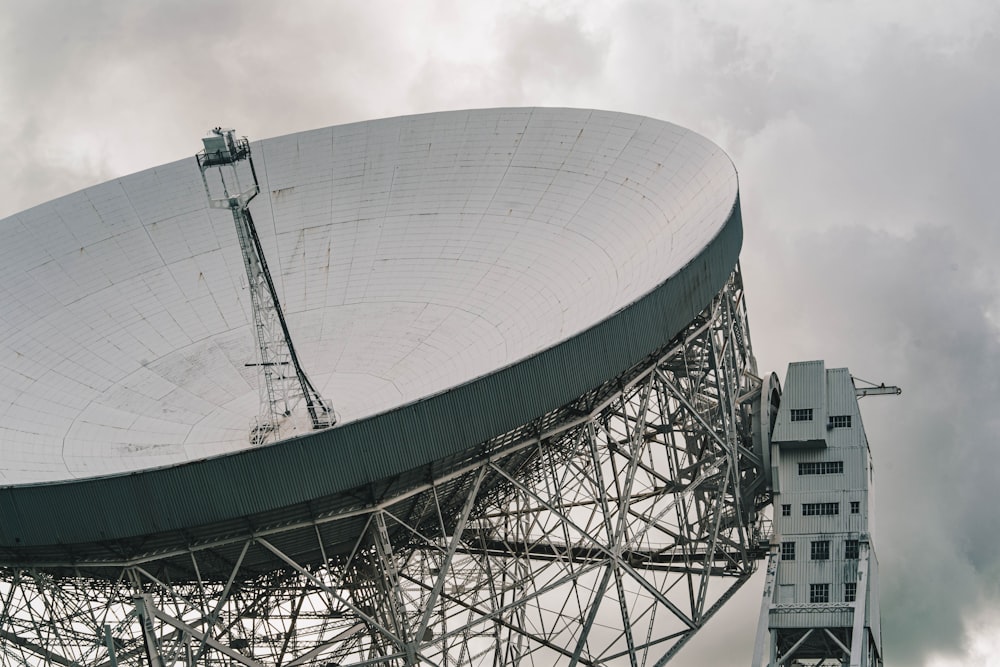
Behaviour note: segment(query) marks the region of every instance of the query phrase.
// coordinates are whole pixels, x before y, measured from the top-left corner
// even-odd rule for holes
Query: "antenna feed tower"
[[[302,368],[294,347],[289,330],[249,207],[250,203],[260,191],[248,139],[236,137],[235,130],[216,127],[203,139],[204,150],[196,155],[210,207],[231,210],[246,270],[253,314],[254,331],[259,353],[258,363],[247,365],[257,367],[260,398],[260,414],[251,423],[249,438],[251,443],[257,445],[279,440],[282,425],[294,423],[296,407],[304,401],[313,429],[325,429],[335,425],[336,417],[332,405],[320,395]]]

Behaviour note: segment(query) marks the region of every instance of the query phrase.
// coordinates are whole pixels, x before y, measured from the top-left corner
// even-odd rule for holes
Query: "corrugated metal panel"
[[[847,368],[827,370],[827,397],[830,417],[837,416],[851,416],[851,427],[828,428],[827,439],[832,455],[841,457],[845,460],[844,488],[853,489],[867,489],[870,482],[870,470],[869,453],[857,398],[854,391],[854,386]]]
[[[870,545],[868,571],[869,572],[868,581],[869,590],[875,593],[867,595],[866,613],[866,625],[870,626],[881,653],[880,600],[878,593],[879,589],[879,566],[874,547]]]
[[[864,492],[853,490],[825,490],[821,491],[783,492],[776,503],[791,505],[791,516],[775,516],[775,528],[784,535],[810,533],[829,533],[849,530],[849,526],[856,526],[858,515],[850,515],[850,501],[858,499]],[[839,513],[835,515],[803,515],[802,505],[806,503],[837,503]]]
[[[778,570],[777,583],[784,593],[781,603],[810,604],[810,584],[826,584],[830,587],[828,605],[847,605],[845,583],[856,581],[858,560],[844,560],[843,553],[845,536],[812,535],[795,538],[797,555],[796,561],[780,561]],[[828,624],[833,627],[842,623],[849,625],[853,614],[848,610],[827,612],[810,612],[807,625],[814,626]],[[831,559],[824,561],[810,561],[810,543],[814,540],[830,540]],[[780,618],[787,618],[787,614],[772,613],[772,627],[801,627],[802,617],[798,615],[798,625],[780,625]],[[827,620],[821,621],[821,616]]]
[[[837,612],[827,612],[809,611],[807,627],[851,627],[853,615],[851,611]],[[801,612],[794,612],[785,614],[772,612],[769,618],[769,628],[802,628],[804,621]]]
[[[849,371],[845,367],[835,369],[828,369],[826,373],[828,409],[830,415],[850,415],[860,418],[854,387]]]
[[[836,416],[849,416],[851,420],[851,426],[847,428],[828,428],[827,437],[828,445],[833,448],[847,447],[852,448],[856,447],[861,449],[864,457],[863,466],[866,471],[868,466],[866,439],[861,414],[850,373],[846,368],[827,370],[827,386],[828,414],[830,419]]]
[[[841,490],[864,490],[868,488],[867,458],[865,448],[823,448],[821,449],[786,451],[779,465],[779,473],[782,478],[782,493],[792,493],[810,491]],[[843,466],[843,472],[823,474],[800,474],[800,463],[834,463],[839,461]]]
[[[780,446],[826,446],[827,398],[827,384],[823,361],[810,361],[789,364],[777,419],[772,440]],[[793,410],[811,410],[811,420],[793,421]]]
[[[775,520],[775,532],[786,536],[813,533],[854,532],[868,531],[867,514],[867,491],[844,491],[840,492],[823,492],[815,494],[782,494],[775,504],[789,504],[793,507],[791,516],[783,517],[778,511]],[[801,507],[803,502],[839,502],[840,515],[832,516],[803,516]],[[860,514],[850,514],[850,501],[860,501]]]
[[[844,543],[848,536],[811,535],[798,537],[793,540],[786,539],[782,541],[794,541],[796,545],[796,561],[782,561],[777,581],[783,584],[795,584],[797,588],[807,589],[809,583],[834,583],[838,585],[846,581],[856,581],[858,560],[848,560],[843,558]],[[810,543],[819,540],[830,540],[831,559],[823,561],[814,561],[810,559]],[[795,598],[800,602],[808,602],[808,590],[802,596]],[[842,601],[843,598],[831,592],[831,601]]]

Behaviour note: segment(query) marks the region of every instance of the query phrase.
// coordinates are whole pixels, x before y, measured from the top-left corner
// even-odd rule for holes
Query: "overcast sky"
[[[866,398],[861,405],[876,465],[874,544],[880,558],[886,665],[1000,665],[1000,354],[997,335],[1000,322],[1000,230],[993,200],[1000,191],[1000,4],[993,0],[814,1],[542,2],[146,2],[0,0],[0,218],[87,185],[194,154],[207,127],[232,126],[254,139],[347,122],[444,109],[528,105],[594,107],[648,115],[690,127],[724,147],[740,171],[745,233],[743,264],[754,344],[760,367],[783,373],[788,361],[821,358],[866,379],[903,386],[902,398]],[[762,582],[757,576],[671,665],[748,665]]]

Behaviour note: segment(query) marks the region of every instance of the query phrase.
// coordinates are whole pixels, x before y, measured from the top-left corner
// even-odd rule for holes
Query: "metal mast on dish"
[[[258,373],[261,413],[250,428],[250,440],[254,445],[279,439],[280,425],[291,416],[299,401],[304,400],[314,429],[329,428],[337,422],[331,404],[319,394],[304,371],[298,359],[280,303],[249,208],[250,201],[260,192],[248,139],[235,137],[235,130],[216,127],[203,139],[204,149],[196,157],[211,208],[231,210],[241,248],[251,297],[255,335],[259,353]],[[209,174],[214,172],[217,177],[210,186]],[[243,182],[252,181],[244,190]]]

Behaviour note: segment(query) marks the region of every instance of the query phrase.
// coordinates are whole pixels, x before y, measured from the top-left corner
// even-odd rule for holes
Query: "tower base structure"
[[[869,501],[873,467],[857,399],[865,389],[856,389],[848,369],[826,369],[822,361],[790,363],[770,447],[774,500],[774,544],[768,557],[767,576],[760,612],[753,667],[775,667],[787,665],[877,667],[883,665],[879,610],[878,563],[870,534]]]
[[[467,460],[402,491],[379,483],[357,490],[353,506],[302,523],[235,527],[232,534],[192,545],[185,553],[152,553],[132,559],[9,565],[0,570],[0,665],[121,666],[225,665],[301,667],[359,664],[402,665],[664,665],[749,578],[766,550],[768,534],[758,511],[769,501],[763,457],[753,449],[753,417],[762,393],[751,350],[739,269],[707,307],[656,356],[571,403],[486,444]],[[301,542],[311,542],[321,557],[305,563],[288,554],[303,552]],[[354,535],[348,543],[327,540],[334,533]],[[218,554],[233,554],[222,569]]]

